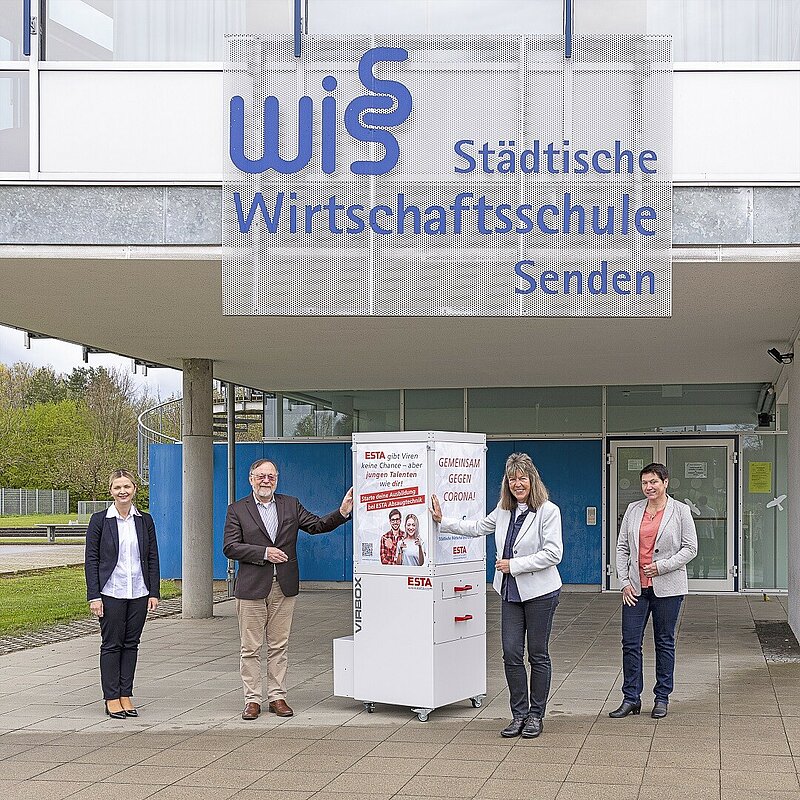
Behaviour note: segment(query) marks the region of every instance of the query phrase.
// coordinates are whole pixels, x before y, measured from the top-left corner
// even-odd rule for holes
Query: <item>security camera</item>
[[[776,348],[771,348],[766,351],[776,362],[783,365],[792,363],[794,356],[793,352],[780,353]]]

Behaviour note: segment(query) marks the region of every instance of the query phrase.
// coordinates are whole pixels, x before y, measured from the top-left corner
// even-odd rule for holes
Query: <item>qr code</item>
[[[362,557],[371,557],[373,554],[373,543],[362,543],[361,548],[362,553]]]

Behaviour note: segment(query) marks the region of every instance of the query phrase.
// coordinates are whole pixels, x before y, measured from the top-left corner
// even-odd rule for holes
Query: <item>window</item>
[[[0,0],[0,61],[14,61],[26,58],[22,53],[22,0]]]
[[[664,385],[609,387],[607,391],[607,431],[612,432],[638,432],[651,431],[670,432],[693,431],[726,431],[753,430],[757,423],[757,409],[761,384],[710,384],[706,385]]]
[[[380,13],[375,13],[376,0],[309,0],[309,33],[390,33],[413,34],[448,33],[475,33],[498,34],[543,33],[560,34],[562,29],[563,0],[393,0],[380,3]]]
[[[647,33],[670,33],[673,37],[673,61],[800,61],[800,0],[647,0]]]
[[[742,437],[742,513],[743,548],[742,557],[742,586],[748,589],[786,589],[788,584],[788,502],[795,501],[788,494],[787,481],[788,435],[748,435]]]
[[[28,112],[29,104],[28,95],[29,77],[27,72],[5,71],[0,70],[0,172],[27,172],[29,168],[29,121]]]
[[[427,430],[460,431],[464,430],[463,389],[430,389],[418,390],[405,390],[405,430]]]
[[[246,0],[113,0],[48,0],[46,27],[46,59],[60,61],[222,61],[226,58],[225,34],[245,31]]]
[[[399,431],[399,413],[400,405],[399,390],[326,391],[293,395],[288,393],[283,400],[283,430],[285,438],[300,437],[319,437],[348,436],[355,432]]]
[[[500,388],[470,389],[468,394],[469,420],[469,430],[478,432],[514,434],[553,433],[601,433],[601,387],[549,387],[545,388]]]

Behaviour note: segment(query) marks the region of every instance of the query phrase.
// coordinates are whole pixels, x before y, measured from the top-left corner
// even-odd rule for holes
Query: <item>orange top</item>
[[[665,509],[661,509],[651,521],[649,514],[645,511],[640,528],[639,535],[639,567],[641,587],[646,588],[652,586],[652,579],[644,575],[643,567],[652,563],[655,541]]]

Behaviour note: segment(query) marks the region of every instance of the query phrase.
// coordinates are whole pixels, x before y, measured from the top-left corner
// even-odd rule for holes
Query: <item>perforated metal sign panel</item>
[[[223,313],[235,315],[536,316],[668,316],[671,312],[672,160],[672,70],[669,37],[633,35],[573,37],[572,57],[565,60],[562,36],[324,36],[304,38],[302,58],[295,58],[290,36],[229,36],[229,61],[225,75],[226,178],[223,190]]]

